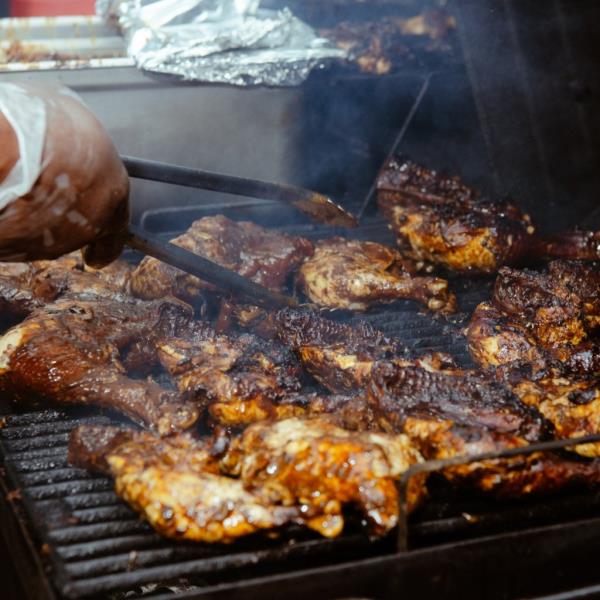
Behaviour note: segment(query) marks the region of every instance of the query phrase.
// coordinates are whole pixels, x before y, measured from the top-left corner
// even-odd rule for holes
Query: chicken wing
[[[406,254],[416,259],[438,264],[450,270],[465,273],[493,273],[503,266],[535,262],[541,258],[567,258],[595,260],[600,258],[599,248],[600,233],[572,231],[546,237],[540,236],[530,218],[510,201],[487,201],[457,177],[448,177],[420,166],[403,157],[394,157],[384,165],[377,182],[379,209],[389,219],[398,239],[398,243]]]
[[[405,262],[397,251],[377,243],[339,238],[333,238],[317,242],[313,256],[305,261],[299,272],[299,283],[303,290],[311,301],[321,306],[358,310],[364,310],[377,302],[390,302],[400,299],[412,299],[425,305],[430,309],[445,312],[454,312],[456,304],[455,296],[448,291],[448,282],[442,278],[414,276],[405,268]]]

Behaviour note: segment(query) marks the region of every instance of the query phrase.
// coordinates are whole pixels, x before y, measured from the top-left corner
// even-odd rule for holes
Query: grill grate
[[[135,589],[144,585],[164,582],[202,587],[229,580],[335,563],[389,553],[394,550],[393,538],[371,543],[350,517],[348,532],[336,540],[325,540],[299,529],[286,532],[277,539],[256,536],[229,546],[194,544],[168,541],[157,534],[114,494],[112,480],[70,466],[67,461],[67,445],[70,430],[81,423],[112,423],[114,418],[88,409],[33,411],[6,416],[0,434],[0,446],[10,487],[20,493],[11,495],[22,501],[37,548],[43,548],[42,555],[59,593],[66,598],[80,598]],[[542,505],[522,502],[501,506],[472,499],[459,498],[449,499],[445,492],[414,516],[410,529],[411,546],[416,547],[541,523],[552,523],[571,520],[574,513],[581,519],[600,508],[600,494],[588,494],[545,500]],[[466,282],[458,280],[453,284],[465,313],[449,321],[421,314],[413,302],[399,302],[390,307],[378,309],[359,317],[399,338],[416,352],[431,350],[449,351],[464,363],[469,363],[462,331],[468,311],[489,292],[490,282],[485,280]]]
[[[303,565],[324,561],[331,563],[372,552],[364,535],[356,533],[334,542],[315,538],[303,532],[289,534],[279,540],[251,539],[231,547],[170,542],[157,534],[114,494],[112,480],[70,466],[67,461],[67,443],[70,430],[83,423],[110,423],[111,419],[99,415],[77,416],[69,412],[50,410],[6,417],[0,436],[4,465],[11,487],[19,492],[8,495],[21,500],[33,526],[37,544],[43,547],[57,588],[66,598],[78,598],[118,590],[125,590],[153,582],[176,581],[182,577],[211,581],[221,573],[243,572],[244,568],[258,566],[276,568],[278,562],[288,566],[296,561]]]

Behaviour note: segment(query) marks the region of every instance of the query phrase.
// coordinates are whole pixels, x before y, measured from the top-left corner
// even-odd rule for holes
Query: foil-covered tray
[[[137,67],[148,72],[173,76],[185,81],[236,85],[293,86],[302,83],[313,69],[321,67],[330,61],[344,59],[348,54],[321,36],[310,26],[298,18],[284,5],[279,9],[263,8],[259,0],[97,0],[97,12],[111,22],[117,22],[126,39],[129,54],[135,61]]]
[[[60,17],[37,17],[0,19],[0,72],[13,72],[37,70],[45,70],[124,67],[133,66],[134,61],[128,56],[124,40],[99,16],[62,16]]]

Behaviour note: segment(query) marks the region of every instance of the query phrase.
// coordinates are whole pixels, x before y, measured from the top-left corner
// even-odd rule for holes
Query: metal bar
[[[330,198],[322,194],[294,186],[237,177],[132,157],[123,156],[122,159],[131,177],[173,184],[241,196],[275,201],[291,205],[304,214],[317,221],[343,227],[352,228],[358,225],[356,217],[348,212]]]
[[[429,87],[431,78],[435,73],[432,72],[427,75],[415,100],[408,113],[406,118],[393,143],[386,157],[385,164],[389,159],[395,155],[425,95]],[[367,208],[372,201],[376,191],[377,185],[377,181],[379,173],[378,172],[358,213],[358,219],[361,220]]]
[[[216,286],[223,291],[234,294],[259,305],[270,307],[298,307],[298,302],[294,299],[270,290],[222,266],[196,254],[148,234],[137,227],[131,226],[127,241],[127,245],[146,254],[193,275]]]
[[[432,460],[413,465],[404,472],[398,484],[399,503],[397,547],[399,552],[405,552],[408,548],[408,532],[407,511],[408,507],[407,492],[410,479],[414,476],[421,473],[429,473],[442,470],[449,467],[464,465],[475,462],[529,455],[538,452],[546,452],[589,443],[600,442],[600,434],[594,434],[585,436],[538,443],[516,448],[512,448],[500,451],[484,453],[470,456],[461,456],[440,460]]]

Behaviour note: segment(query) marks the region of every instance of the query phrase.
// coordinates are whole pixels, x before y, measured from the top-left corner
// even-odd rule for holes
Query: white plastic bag
[[[43,169],[42,156],[45,140],[47,116],[44,101],[38,97],[32,95],[26,90],[16,84],[0,83],[0,111],[9,122],[17,137],[20,158],[5,179],[0,184],[0,211],[11,202],[30,192]]]

